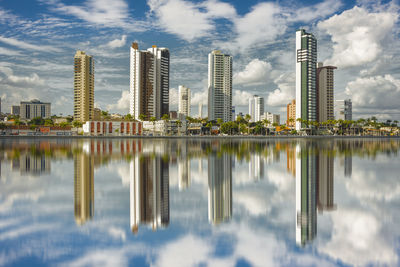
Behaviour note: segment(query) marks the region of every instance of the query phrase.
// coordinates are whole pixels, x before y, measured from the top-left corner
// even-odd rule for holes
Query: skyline
[[[78,1],[67,5],[62,1],[26,1],[15,3],[0,2],[0,80],[3,111],[7,111],[20,101],[37,98],[45,102],[51,102],[55,114],[73,115],[73,56],[78,48],[94,57],[96,66],[95,79],[95,106],[105,110],[127,114],[129,110],[129,48],[132,41],[139,41],[139,47],[167,47],[171,52],[170,110],[178,110],[178,85],[183,84],[192,89],[192,114],[198,114],[197,105],[202,102],[204,110],[207,100],[207,55],[213,49],[218,49],[233,56],[233,103],[237,112],[247,113],[249,98],[256,94],[265,98],[265,110],[286,117],[286,106],[295,96],[295,69],[294,64],[295,30],[301,27],[314,34],[318,41],[318,61],[337,66],[335,74],[335,100],[352,98],[353,104],[353,118],[376,116],[380,119],[399,119],[400,79],[398,68],[400,61],[399,30],[398,16],[399,10],[398,1],[344,1],[314,1],[311,6],[301,2],[295,5],[290,1],[271,2],[249,1],[195,1],[171,0],[130,3],[120,0],[107,5],[108,1]],[[188,11],[192,12],[192,20],[188,20]]]

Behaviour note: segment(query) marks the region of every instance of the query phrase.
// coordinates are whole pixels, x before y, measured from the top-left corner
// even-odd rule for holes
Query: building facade
[[[264,112],[264,98],[257,95],[254,95],[253,97],[249,99],[249,114],[251,117],[250,122],[255,122],[260,121],[262,116]]]
[[[85,135],[96,136],[116,136],[114,135],[123,136],[138,135],[142,135],[143,126],[142,122],[118,121],[87,121],[82,127]]]
[[[287,104],[287,118],[286,125],[289,127],[295,127],[296,121],[296,100],[292,100],[291,103]]]
[[[310,121],[317,121],[316,77],[317,49],[317,40],[311,33],[307,33],[304,29],[301,29],[296,31],[296,130],[300,130],[306,126],[297,120],[299,118]]]
[[[181,114],[183,114],[185,116],[190,116],[191,106],[191,89],[185,86],[181,85],[179,87],[179,101],[178,99],[179,105],[179,109],[178,113]]]
[[[352,120],[352,103],[351,99],[346,99],[348,100],[336,100],[335,103],[336,103],[335,108],[335,119],[338,120]]]
[[[328,120],[334,120],[334,71],[338,67],[330,66],[323,66],[323,62],[319,62],[317,66],[317,83],[316,81],[317,89],[317,122],[324,122]]]
[[[92,56],[86,55],[86,53],[82,51],[78,50],[74,57],[74,120],[79,121],[83,123],[94,118],[94,60]]]
[[[223,54],[218,50],[214,50],[209,54],[208,63],[208,116],[209,120],[214,120],[221,119],[225,122],[233,120],[232,119],[232,57],[229,55]]]
[[[42,102],[36,99],[29,101],[24,101],[20,102],[20,116],[21,120],[30,120],[37,117],[42,117],[40,118],[46,119],[51,117],[51,103],[48,103]]]
[[[16,105],[12,105],[11,108],[11,115],[18,116],[20,115],[20,106]]]
[[[261,120],[267,120],[269,121],[271,125],[275,123],[280,124],[280,116],[279,114],[275,114],[268,112],[263,112],[265,113],[261,116]]]
[[[142,113],[148,119],[154,117],[158,120],[165,114],[169,114],[169,72],[170,54],[168,48],[159,48],[155,46],[145,51],[139,50],[138,44],[134,42],[130,49],[130,113],[137,121]]]

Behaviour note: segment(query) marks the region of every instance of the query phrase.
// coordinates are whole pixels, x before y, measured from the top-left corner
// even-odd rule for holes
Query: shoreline
[[[42,136],[23,136],[17,135],[15,136],[9,135],[7,136],[0,136],[0,139],[41,139],[39,140],[48,139],[202,139],[206,140],[217,139],[254,139],[258,140],[267,139],[400,139],[400,136],[316,136],[289,136],[285,135],[279,136],[205,136],[207,135],[199,136]]]

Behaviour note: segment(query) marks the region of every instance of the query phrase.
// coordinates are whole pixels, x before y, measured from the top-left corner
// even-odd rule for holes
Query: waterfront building
[[[290,102],[292,103],[287,104],[287,118],[286,125],[289,127],[295,127],[296,121],[296,101],[295,99]]]
[[[180,85],[179,88],[179,100],[178,98],[179,109],[178,113],[184,115],[186,118],[186,116],[190,116],[191,106],[191,92],[190,88]]]
[[[142,135],[143,123],[138,121],[134,122],[130,121],[88,121],[82,125],[84,135],[97,136],[114,136],[116,135],[121,136]]]
[[[275,123],[280,124],[280,116],[279,114],[275,114],[268,112],[263,112],[265,113],[261,116],[261,120],[265,120],[265,119],[269,121],[271,125]]]
[[[168,48],[159,48],[154,45],[146,51],[139,50],[138,44],[134,42],[130,49],[130,114],[138,121],[141,114],[145,115],[147,120],[154,116],[158,121],[165,114],[169,114],[169,76],[170,54]]]
[[[78,225],[82,225],[89,220],[94,216],[94,157],[84,152],[74,155],[74,208],[75,220]]]
[[[16,105],[12,105],[11,108],[11,115],[18,116],[20,116],[20,106]]]
[[[296,30],[296,130],[300,130],[306,126],[297,120],[299,118],[310,121],[316,121],[317,117],[316,81],[317,46],[317,41],[313,34],[307,33],[304,29]]]
[[[74,57],[74,120],[84,123],[89,120],[94,119],[94,60],[92,56],[86,55],[84,51],[77,50],[77,51]]]
[[[222,54],[220,50],[214,50],[209,54],[208,61],[208,120],[214,120],[221,119],[225,122],[232,120],[232,57],[226,54]]]
[[[36,99],[29,101],[21,101],[20,104],[20,119],[23,120],[32,120],[33,118],[40,117],[44,119],[50,118],[51,116],[51,103],[46,102],[42,102]]]
[[[264,98],[257,95],[254,95],[253,97],[249,99],[249,114],[251,117],[250,122],[257,122],[261,120],[261,117],[264,113]]]
[[[209,222],[213,224],[218,224],[222,222],[230,220],[232,216],[232,159],[230,155],[224,154],[222,156],[218,156],[216,153],[212,153],[208,159],[208,212]]]
[[[352,120],[352,103],[351,99],[346,99],[348,100],[336,100],[335,103],[335,119],[338,120]]]
[[[334,120],[334,71],[338,67],[330,66],[323,66],[323,62],[319,62],[317,66],[317,79],[316,83],[317,89],[317,122],[324,122],[328,120]]]
[[[170,219],[169,194],[169,163],[164,161],[160,155],[143,155],[135,154],[130,164],[130,222],[131,230],[135,235],[138,231],[140,223],[150,226],[154,232],[160,227],[168,227]]]

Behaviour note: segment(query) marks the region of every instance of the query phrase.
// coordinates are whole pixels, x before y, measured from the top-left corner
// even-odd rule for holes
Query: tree
[[[251,115],[247,114],[246,113],[244,120],[245,118],[245,120],[248,124],[251,119]]]
[[[223,120],[220,118],[217,119],[217,123],[220,127],[223,123]]]
[[[53,120],[51,119],[47,119],[44,121],[44,125],[47,126],[53,126],[54,124]]]
[[[162,118],[161,119],[167,122],[171,119],[170,118],[168,114],[163,114]]]
[[[45,120],[41,117],[36,117],[32,119],[29,123],[29,125],[43,125],[45,124]]]
[[[124,119],[128,121],[134,120],[133,119],[133,118],[131,114],[129,113],[126,115],[125,115]]]
[[[145,114],[140,114],[139,116],[139,120],[144,121],[148,118],[147,117]]]
[[[77,128],[81,128],[82,126],[82,122],[78,121],[73,121],[72,126],[73,124],[73,127]]]

